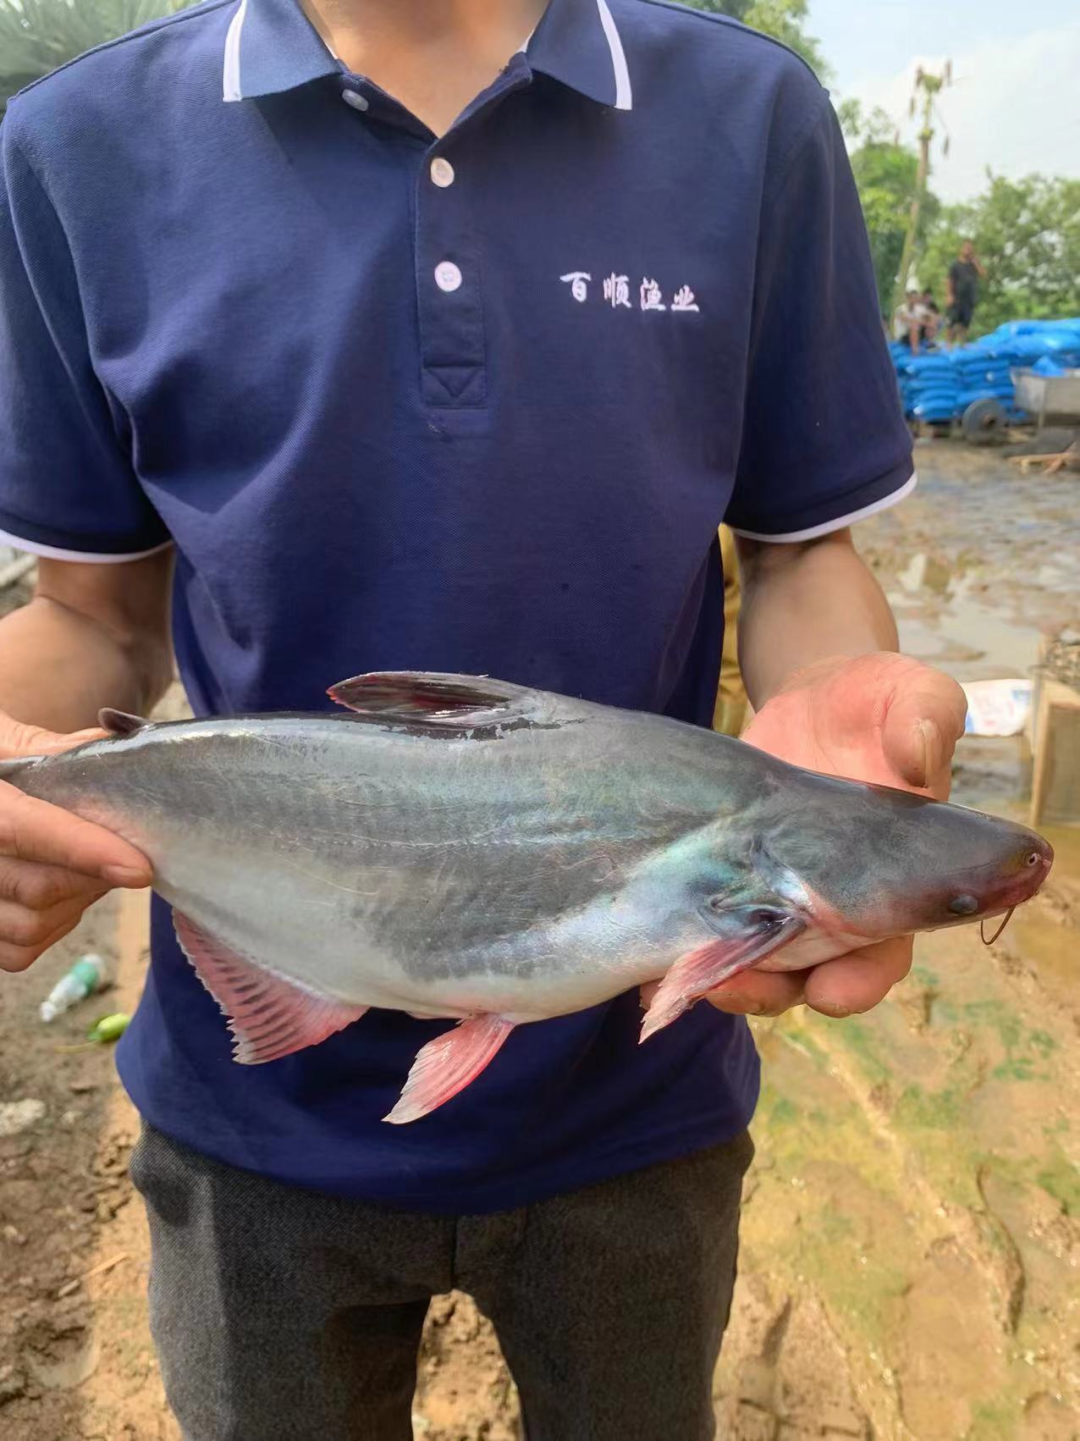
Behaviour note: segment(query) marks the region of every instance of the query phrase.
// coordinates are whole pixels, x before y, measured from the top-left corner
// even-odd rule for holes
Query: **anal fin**
[[[259,1064],[275,1060],[318,1043],[363,1016],[368,1007],[353,1006],[317,992],[233,950],[174,909],[174,925],[179,943],[201,980],[228,1019],[229,1027],[235,1038],[234,1060],[242,1064]]]
[[[440,1035],[422,1047],[416,1057],[397,1102],[384,1119],[391,1124],[404,1124],[420,1118],[443,1104],[469,1085],[491,1061],[514,1028],[513,1023],[494,1015],[483,1015],[462,1020],[455,1028]]]
[[[767,906],[732,907],[710,920],[719,933],[717,938],[679,957],[660,983],[643,1021],[639,1041],[643,1042],[679,1017],[702,997],[741,971],[749,968],[790,942],[805,929],[805,924],[797,915]]]

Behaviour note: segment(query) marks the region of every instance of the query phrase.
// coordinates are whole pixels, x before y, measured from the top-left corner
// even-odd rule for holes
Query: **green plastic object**
[[[79,984],[84,987],[87,995],[100,988],[103,978],[103,972],[101,963],[97,957],[85,957],[74,964],[68,974]]]
[[[88,1033],[88,1040],[99,1043],[112,1043],[119,1039],[129,1024],[131,1017],[125,1013],[115,1013],[101,1018],[91,1029]]]

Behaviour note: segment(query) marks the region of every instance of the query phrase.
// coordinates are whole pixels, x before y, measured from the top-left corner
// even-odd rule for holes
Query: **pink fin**
[[[242,1064],[258,1064],[278,1059],[324,1040],[364,1014],[368,1007],[349,1005],[320,994],[291,979],[257,965],[250,958],[233,951],[180,913],[174,910],[174,926],[181,946],[202,982],[229,1021],[229,1028],[235,1037],[234,1060]]]
[[[704,995],[743,970],[747,969],[793,940],[805,927],[804,922],[796,916],[765,907],[734,909],[719,921],[731,932],[679,957],[663,979],[651,1002],[643,1022],[639,1042],[643,1042],[679,1017]]]
[[[443,1104],[471,1083],[491,1061],[514,1028],[513,1023],[494,1015],[483,1015],[461,1021],[455,1028],[437,1037],[422,1047],[416,1057],[397,1103],[384,1119],[393,1124],[404,1124],[422,1117]]]

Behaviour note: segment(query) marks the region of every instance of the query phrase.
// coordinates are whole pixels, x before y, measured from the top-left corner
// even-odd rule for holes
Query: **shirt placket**
[[[512,91],[528,84],[528,70],[522,65],[509,69],[426,153],[417,180],[415,202],[415,259],[419,333],[421,402],[439,411],[483,409],[488,399],[483,292],[482,236],[476,219],[484,117]]]

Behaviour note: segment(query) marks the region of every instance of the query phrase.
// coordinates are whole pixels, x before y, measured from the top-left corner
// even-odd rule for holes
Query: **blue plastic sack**
[[[1056,360],[1048,356],[1044,356],[1034,363],[1031,368],[1036,373],[1043,376],[1061,376],[1066,374],[1066,368]]]

